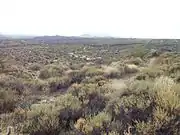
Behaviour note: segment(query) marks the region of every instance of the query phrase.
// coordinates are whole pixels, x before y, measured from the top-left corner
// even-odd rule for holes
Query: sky
[[[0,0],[0,33],[7,34],[14,34],[37,35],[56,35],[73,36],[77,36],[83,34],[88,34],[103,35],[122,37],[126,37],[159,38],[180,38],[180,1],[176,0]]]

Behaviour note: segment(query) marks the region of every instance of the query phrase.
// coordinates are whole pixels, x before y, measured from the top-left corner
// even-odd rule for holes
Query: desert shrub
[[[1,57],[0,62],[0,72],[3,72],[5,67],[5,62]]]
[[[27,114],[28,117],[24,124],[23,131],[25,133],[38,134],[51,135],[55,135],[61,133],[66,133],[66,131],[69,131],[72,126],[73,128],[73,124],[81,117],[81,112],[79,112],[80,107],[81,109],[81,104],[79,100],[75,97],[70,94],[65,94],[67,95],[63,95],[59,96],[56,98],[54,103],[44,104],[35,104],[31,106],[31,109]]]
[[[30,70],[35,71],[39,71],[42,67],[42,65],[36,63],[29,66],[29,68]]]
[[[79,63],[81,64],[77,63],[79,64],[73,64],[68,67],[73,70],[78,70],[82,68],[83,68],[84,64],[85,63]]]
[[[106,78],[103,76],[99,75],[97,76],[91,77],[87,77],[81,82],[84,83],[97,83],[97,84],[102,82],[103,80],[105,84]]]
[[[56,77],[54,78],[50,78],[48,81],[50,90],[50,92],[55,92],[60,90],[63,91],[68,88],[71,84],[71,78],[70,78],[67,76],[59,78]]]
[[[163,75],[163,71],[158,67],[150,67],[142,69],[142,72],[140,74],[141,76],[144,75],[146,79],[155,79],[157,77],[161,77],[159,76]]]
[[[135,121],[139,121],[139,122],[151,120],[152,118],[152,112],[155,104],[154,103],[153,95],[151,95],[149,91],[152,87],[153,86],[153,82],[145,81],[131,81],[133,82],[128,82],[128,87],[125,87],[118,91],[118,90],[113,92],[109,97],[110,99],[107,104],[106,107],[106,112],[110,114],[112,117],[111,122],[112,120],[111,129],[111,130],[116,131],[120,134],[123,134],[127,129],[129,125],[134,126],[136,125]]]
[[[107,106],[107,110],[112,116],[112,120],[118,120],[124,123],[125,127],[126,126],[129,124],[133,124],[133,121],[137,120],[142,121],[147,121],[150,117],[151,111],[153,110],[149,110],[151,106],[152,101],[151,100],[147,95],[137,95],[133,94],[128,96],[123,96],[122,98],[118,99],[114,99],[110,100]],[[145,101],[143,100],[147,100],[147,102]]]
[[[8,75],[1,75],[0,78],[0,86],[1,88],[5,88],[7,86],[6,83],[11,81],[15,80],[15,77]]]
[[[51,75],[48,71],[47,69],[43,69],[40,71],[39,78],[42,79],[47,79],[51,77]]]
[[[17,74],[13,76],[17,76],[15,77],[21,79],[26,80],[32,80],[33,78],[33,77],[32,73],[23,71],[20,71],[16,73]]]
[[[155,129],[156,129],[152,122],[151,121],[145,122],[144,121],[140,122],[137,121],[136,124],[135,128],[136,126],[136,132],[139,134],[144,134],[142,135],[149,134],[155,134]]]
[[[88,103],[86,104],[85,113],[88,114],[98,114],[101,110],[102,112],[105,107],[108,99],[104,96],[98,92],[94,92],[90,94],[89,93],[88,99]]]
[[[25,86],[23,81],[20,79],[18,79],[14,77],[10,76],[5,76],[7,77],[2,77],[0,80],[0,85],[1,83],[0,87],[6,90],[9,89],[10,89],[17,92],[19,95],[23,94],[24,90],[25,90]]]
[[[71,83],[81,83],[81,82],[85,77],[85,73],[78,70],[74,70],[70,72],[66,75],[70,78],[71,78]]]
[[[152,115],[152,119],[148,119],[150,120],[146,122],[144,121],[138,121],[136,125],[137,132],[141,134],[151,133],[152,134],[167,134],[165,133],[172,134],[178,134],[180,125],[179,120],[179,109],[180,99],[179,95],[175,89],[177,86],[177,85],[171,78],[165,77],[161,76],[163,77],[157,78],[156,78],[153,86],[152,88],[151,86],[150,93],[154,100],[154,108],[151,115]]]
[[[33,106],[31,111],[29,112],[28,113],[28,121],[24,123],[23,132],[24,133],[26,134],[29,133],[36,135],[37,134],[51,135],[58,134],[59,130],[60,130],[58,118],[58,113],[54,107],[54,106],[50,104],[51,105],[45,104],[38,104],[40,105]]]
[[[140,65],[143,63],[143,60],[139,57],[135,58],[132,58],[125,63],[129,64]]]
[[[103,74],[103,70],[100,69],[95,67],[88,67],[90,68],[83,69],[85,73],[85,76],[93,77],[94,76],[102,75]]]
[[[106,83],[103,87],[99,88],[102,93],[109,98],[110,98],[115,95],[118,94],[119,96],[120,93],[124,93],[124,91],[127,91],[127,87],[125,82],[123,80],[119,79],[114,79],[110,80],[107,84]]]
[[[55,101],[56,106],[60,106],[61,108],[65,108],[65,109],[69,108],[75,110],[77,110],[81,108],[81,103],[78,98],[74,96],[71,94],[64,94],[66,95],[62,95],[56,98],[56,103]]]
[[[128,64],[126,65],[125,65],[124,69],[124,73],[127,74],[131,73],[135,73],[139,71],[139,69],[136,65],[132,64]]]
[[[155,84],[153,89],[156,93],[155,97],[156,99],[156,103],[161,107],[165,109],[168,113],[172,114],[176,113],[176,111],[180,109],[179,107],[180,103],[180,98],[179,96],[173,88],[174,88],[175,84],[175,82],[171,79],[167,77],[161,77],[156,79]]]
[[[133,80],[135,81],[129,81],[128,84],[128,89],[130,93],[137,93],[137,94],[141,93],[145,93],[148,92],[146,93],[151,94],[151,91],[148,91],[152,89],[154,85],[154,81],[148,80],[139,80],[141,81],[137,80]]]
[[[16,103],[17,103],[18,99],[17,97],[16,97],[14,92],[10,90],[2,90],[1,88],[0,93],[0,113],[5,113],[14,111]]]
[[[78,119],[75,125],[75,128],[81,132],[85,134],[94,134],[92,135],[97,134],[108,133],[108,128],[111,118],[112,117],[104,112],[100,112],[99,114],[95,115],[89,116],[85,119],[82,118]]]
[[[68,130],[72,129],[73,126],[74,128],[74,123],[81,117],[82,117],[83,112],[81,108],[81,103],[78,98],[73,96],[70,94],[66,94],[61,96],[57,99],[56,106],[61,106],[60,112],[58,118],[59,116],[59,120],[60,124],[63,128],[63,129]]]
[[[170,66],[169,71],[170,74],[175,74],[180,73],[180,63],[174,63],[174,64]]]
[[[121,75],[122,70],[120,70],[116,67],[105,66],[103,67],[104,69],[104,76],[107,78],[120,78],[122,74]]]
[[[100,89],[98,89],[97,85],[93,84],[86,84],[80,85],[76,84],[72,86],[68,91],[74,96],[78,98],[81,102],[83,106],[84,111],[83,113],[87,115],[92,114],[96,114],[104,109],[106,105],[107,99],[105,96],[100,93],[101,92]]]
[[[49,87],[48,89],[48,83],[45,81],[37,79],[37,80],[26,81],[25,84],[28,90],[31,90],[29,91],[35,93],[38,92],[43,92],[48,91]]]
[[[115,131],[111,131],[113,132],[109,132],[109,135],[119,135],[119,133]]]
[[[91,130],[92,134],[100,134],[104,132],[104,133],[108,133],[108,127],[111,120],[111,116],[108,114],[104,112],[101,112],[97,114],[98,115],[92,116],[89,120],[89,128],[93,129],[92,130],[92,132]]]
[[[63,67],[61,68],[55,65],[51,65],[47,66],[41,70],[40,69],[39,78],[42,79],[47,79],[51,77],[57,77],[57,76],[61,77],[63,73],[64,70]]]
[[[75,124],[74,127],[80,132],[84,134],[86,134],[92,131],[92,128],[90,127],[88,127],[87,122],[87,120],[83,118],[79,118]]]

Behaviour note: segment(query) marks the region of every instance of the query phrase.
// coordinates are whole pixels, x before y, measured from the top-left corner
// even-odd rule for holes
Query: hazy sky
[[[87,33],[98,34],[104,34],[112,36],[129,37],[143,37],[176,38],[180,38],[180,4],[179,0],[0,0],[0,33],[10,34],[25,34],[48,35],[79,35]]]

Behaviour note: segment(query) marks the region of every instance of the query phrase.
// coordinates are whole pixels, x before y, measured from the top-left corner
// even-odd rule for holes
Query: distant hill
[[[0,39],[6,39],[9,38],[5,36],[1,34],[0,34]]]
[[[112,38],[114,37],[107,35],[109,34],[84,34],[80,35],[80,37],[91,38]]]
[[[27,39],[37,37],[34,35],[30,35],[16,34],[6,34],[0,33],[0,39]]]
[[[53,36],[39,36],[33,37],[35,36],[13,35],[2,35],[1,33],[0,38],[0,45],[1,47],[10,46],[15,46],[34,45],[78,45],[94,45],[92,46],[101,45],[111,45],[115,46],[124,45],[129,45],[140,44],[145,45],[146,48],[153,49],[161,49],[171,51],[175,50],[179,50],[180,52],[180,40],[176,39],[150,39],[130,38],[125,38],[105,37],[100,37],[92,36],[88,34],[84,34],[80,36],[61,36],[57,35]]]
[[[95,37],[89,34],[83,34],[79,36],[81,37],[90,38]]]
[[[86,37],[78,36],[61,36],[55,35],[57,36],[41,36],[35,37],[32,39],[31,39],[27,41],[37,42],[43,44],[67,44],[71,45],[76,44],[97,45],[110,44],[108,45],[113,44],[124,44],[122,45],[129,44],[140,44],[144,43],[144,40],[140,39],[123,38],[119,38],[105,37],[91,37],[88,35],[82,35]]]

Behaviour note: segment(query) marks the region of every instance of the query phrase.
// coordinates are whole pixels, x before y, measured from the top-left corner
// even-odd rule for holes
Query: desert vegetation
[[[153,51],[141,45],[103,45],[99,46],[87,45],[39,45],[31,46],[25,46],[3,47],[0,51],[0,134],[4,135],[8,134],[17,135],[135,135],[180,135],[180,53],[172,52]]]

